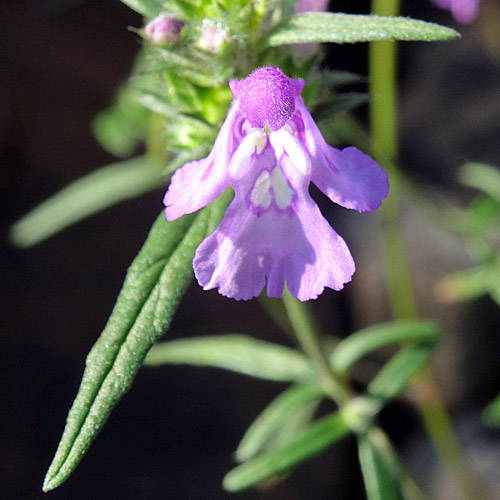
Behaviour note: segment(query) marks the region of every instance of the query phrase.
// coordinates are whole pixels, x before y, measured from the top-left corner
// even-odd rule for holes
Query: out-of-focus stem
[[[389,195],[380,210],[381,220],[381,243],[384,257],[389,295],[393,316],[398,319],[417,317],[417,310],[399,221],[400,191],[400,175],[396,167],[398,152],[396,106],[397,97],[396,78],[396,54],[397,46],[395,42],[378,41],[370,43],[370,90],[373,98],[370,108],[371,130],[371,150],[376,159],[382,164],[388,173],[391,187]],[[414,384],[415,399],[423,422],[435,449],[467,500],[475,500],[488,498],[476,482],[464,458],[456,437],[452,422],[441,400],[432,369],[429,367],[424,369]],[[372,0],[372,14],[391,16],[399,14],[399,0]]]
[[[387,171],[390,181],[390,192],[379,211],[382,235],[381,242],[385,263],[390,304],[395,318],[409,318],[417,316],[416,305],[403,241],[400,235],[400,224],[399,217],[400,207],[399,190],[400,182],[398,170],[395,164],[398,155],[396,110],[397,105],[396,59],[397,43],[389,41],[380,41],[370,43],[370,90],[372,97],[370,108],[371,134],[371,152]],[[393,16],[399,14],[399,0],[374,0],[372,12],[380,15]]]
[[[302,348],[317,370],[323,388],[340,407],[348,402],[352,397],[350,391],[336,376],[332,370],[325,352],[320,343],[317,333],[317,329],[314,324],[313,316],[309,313],[307,304],[296,299],[285,289],[283,295],[283,301],[296,336]]]

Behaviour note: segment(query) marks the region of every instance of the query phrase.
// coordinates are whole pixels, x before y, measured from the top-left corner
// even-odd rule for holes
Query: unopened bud
[[[218,24],[214,24],[204,21],[203,24],[200,38],[198,42],[198,46],[202,49],[209,52],[216,54],[220,52],[222,47],[224,43],[228,41],[228,36],[227,31]]]
[[[161,14],[149,22],[146,26],[144,31],[148,38],[156,45],[175,45],[181,43],[181,31],[184,26],[183,22],[177,19],[169,17],[163,14]]]

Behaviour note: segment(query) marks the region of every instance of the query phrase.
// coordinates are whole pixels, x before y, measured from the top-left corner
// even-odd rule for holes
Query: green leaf
[[[344,375],[353,363],[369,353],[389,344],[407,342],[418,342],[434,344],[438,342],[440,338],[439,330],[433,323],[425,321],[415,320],[402,320],[371,327],[361,330],[355,333],[338,343],[331,356],[330,361],[335,371],[340,375]]]
[[[489,263],[474,268],[457,271],[446,276],[439,281],[436,287],[436,295],[439,301],[443,303],[450,303],[475,299],[489,292],[492,277],[497,280],[500,276],[498,269],[498,265]]]
[[[461,182],[470,187],[472,187],[482,191],[498,202],[500,202],[500,172],[498,168],[490,165],[479,163],[469,163],[462,166],[460,170],[459,175]]]
[[[262,341],[243,335],[225,335],[221,336],[197,337],[170,341],[159,344],[152,349],[145,360],[145,364],[155,366],[168,363],[173,364],[189,364],[197,366],[207,366],[226,369],[247,375],[277,381],[315,381],[314,371],[308,360],[298,351],[279,345]]]
[[[500,394],[487,406],[483,413],[483,420],[488,426],[495,427],[500,427]]]
[[[121,292],[106,327],[87,357],[85,372],[78,393],[68,416],[63,436],[44,482],[44,491],[48,491],[60,485],[73,471],[104,424],[113,407],[128,390],[145,356],[153,344],[166,330],[186,288],[192,277],[192,260],[195,250],[204,237],[211,232],[220,220],[228,202],[227,194],[195,216],[185,216],[173,222],[167,222],[163,214],[158,217],[143,247],[129,269]]]
[[[118,202],[138,196],[156,187],[166,183],[165,179],[161,177],[157,169],[144,157],[139,157],[134,159],[113,164],[102,168],[72,183],[50,198],[42,203],[31,212],[22,218],[12,227],[10,236],[13,243],[21,247],[29,247],[38,243],[71,225]]]
[[[464,213],[466,214],[465,220],[461,219],[457,226],[458,231],[468,236],[477,236],[481,238],[485,238],[485,234],[490,228],[498,231],[498,222],[500,218],[500,201],[494,199],[487,195],[481,195],[474,199]]]
[[[296,435],[287,442],[242,464],[231,471],[225,476],[223,484],[224,488],[229,491],[239,491],[250,487],[274,475],[288,470],[292,467],[323,450],[332,443],[348,435],[350,431],[341,414],[335,413],[318,420]]]
[[[94,118],[91,125],[93,134],[102,147],[115,156],[128,159],[139,147],[145,141],[148,134],[151,113],[137,102],[138,91],[135,87],[137,75],[143,75],[149,62],[143,49],[137,55],[131,71],[131,77],[117,91],[113,97],[111,106],[99,112]]]
[[[409,347],[405,347],[386,363],[374,379],[369,383],[367,393],[379,400],[386,401],[394,398],[400,394],[406,387],[414,375],[422,368],[432,355],[436,346],[436,342],[424,342]]]
[[[124,158],[128,157],[136,151],[146,138],[149,120],[151,114],[149,110],[137,102],[136,96],[131,88],[125,87],[118,92],[115,104],[97,114],[92,122],[92,132],[102,147],[115,156]]]
[[[369,500],[404,500],[404,496],[402,490],[402,481],[400,475],[399,464],[384,433],[376,428],[372,428],[365,434],[359,437],[358,445],[359,447],[359,457],[368,499]]]
[[[120,0],[125,4],[132,9],[146,17],[154,17],[161,13],[162,6],[162,2],[158,0]]]
[[[223,74],[212,72],[203,71],[203,67],[207,65],[206,62],[198,61],[191,58],[190,59],[170,50],[163,50],[161,60],[152,63],[144,72],[145,76],[157,73],[172,72],[179,76],[181,76],[193,83],[202,87],[213,87],[223,85],[226,81]]]
[[[168,118],[175,119],[182,116],[178,108],[172,105],[168,99],[164,96],[162,96],[158,93],[155,93],[151,91],[143,91],[140,96],[137,97],[137,101],[143,106],[148,109],[156,113],[158,113]]]
[[[289,22],[278,28],[268,39],[268,45],[273,46],[291,44],[317,42],[330,42],[341,43],[364,42],[378,40],[409,40],[431,41],[457,38],[459,34],[454,30],[432,23],[400,17],[389,17],[370,15],[355,15],[328,13],[304,13],[294,15]]]
[[[312,402],[316,403],[322,398],[323,392],[319,387],[313,386],[293,386],[281,394],[271,402],[265,410],[257,417],[248,429],[242,439],[236,451],[236,461],[242,462],[252,458],[264,449],[271,439],[277,435],[284,426],[288,429],[288,425],[289,421],[297,416],[302,417],[304,410],[307,415],[310,406]]]
[[[348,71],[342,70],[332,70],[330,71],[325,71],[319,74],[319,78],[321,79],[321,87],[332,87],[334,88],[339,87],[346,85],[363,83],[367,81],[367,78],[362,75]]]

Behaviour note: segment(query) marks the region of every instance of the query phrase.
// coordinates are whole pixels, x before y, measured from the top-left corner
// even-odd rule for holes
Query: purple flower
[[[431,0],[432,3],[438,7],[443,9],[450,10],[454,18],[459,22],[465,24],[470,23],[474,20],[478,13],[480,0]]]
[[[293,296],[303,301],[315,298],[327,287],[338,290],[351,280],[355,266],[347,245],[325,220],[309,194],[308,188],[311,181],[334,202],[361,212],[376,210],[388,192],[387,174],[371,158],[352,147],[340,150],[327,145],[300,96],[305,81],[287,78],[277,67],[264,67],[256,70],[244,80],[229,82],[234,99],[210,154],[202,160],[187,163],[175,173],[164,200],[167,220],[172,220],[208,205],[231,186],[236,194],[217,229],[201,243],[196,252],[193,264],[197,280],[205,290],[216,288],[223,296],[246,300],[259,295],[266,283],[268,297],[281,297],[285,284]]]
[[[313,12],[321,12],[326,10],[328,4],[328,0],[298,0],[297,3],[295,13]]]

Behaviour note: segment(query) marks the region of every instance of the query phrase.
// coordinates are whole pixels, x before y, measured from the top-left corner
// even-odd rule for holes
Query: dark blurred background
[[[126,27],[141,27],[142,18],[117,0],[40,0],[31,2],[0,2],[0,299],[4,312],[0,317],[1,345],[0,498],[29,500],[42,498],[41,484],[56,447],[83,371],[85,357],[105,324],[121,286],[126,271],[163,204],[160,190],[110,209],[71,228],[32,249],[20,250],[8,245],[8,227],[29,210],[68,183],[115,159],[101,149],[90,133],[90,120],[111,102],[114,90],[129,72],[141,39]],[[247,426],[284,386],[211,370],[172,366],[140,370],[132,390],[115,409],[103,431],[70,479],[46,498],[61,499],[186,499],[353,500],[365,498],[353,440],[348,439],[303,465],[284,483],[269,490],[253,490],[233,496],[222,492],[221,479],[234,464],[231,455]],[[425,188],[461,202],[469,196],[456,182],[455,168],[468,159],[500,165],[500,29],[500,11],[496,0],[484,0],[482,16],[471,26],[457,27],[463,35],[461,42],[401,44],[401,138],[403,167]],[[470,263],[460,241],[406,203],[403,215],[421,313],[439,321],[447,335],[436,359],[443,391],[457,422],[470,459],[498,496],[499,436],[478,426],[479,411],[500,389],[499,308],[488,299],[458,307],[438,304],[431,293],[438,277]],[[356,280],[341,293],[326,291],[315,304],[322,325],[341,337],[360,327],[389,319],[374,227],[377,217],[331,211],[336,230],[346,238],[357,261]],[[242,331],[275,342],[288,343],[284,334],[272,326],[258,304],[226,300],[193,284],[175,318],[167,337]],[[407,404],[398,401],[382,413],[380,420],[419,478],[442,499],[459,497],[435,463],[415,411]],[[366,73],[366,45],[328,47],[326,65]],[[403,14],[453,25],[451,15],[431,7],[426,0],[410,0]],[[369,2],[331,1],[330,10],[367,14]]]

